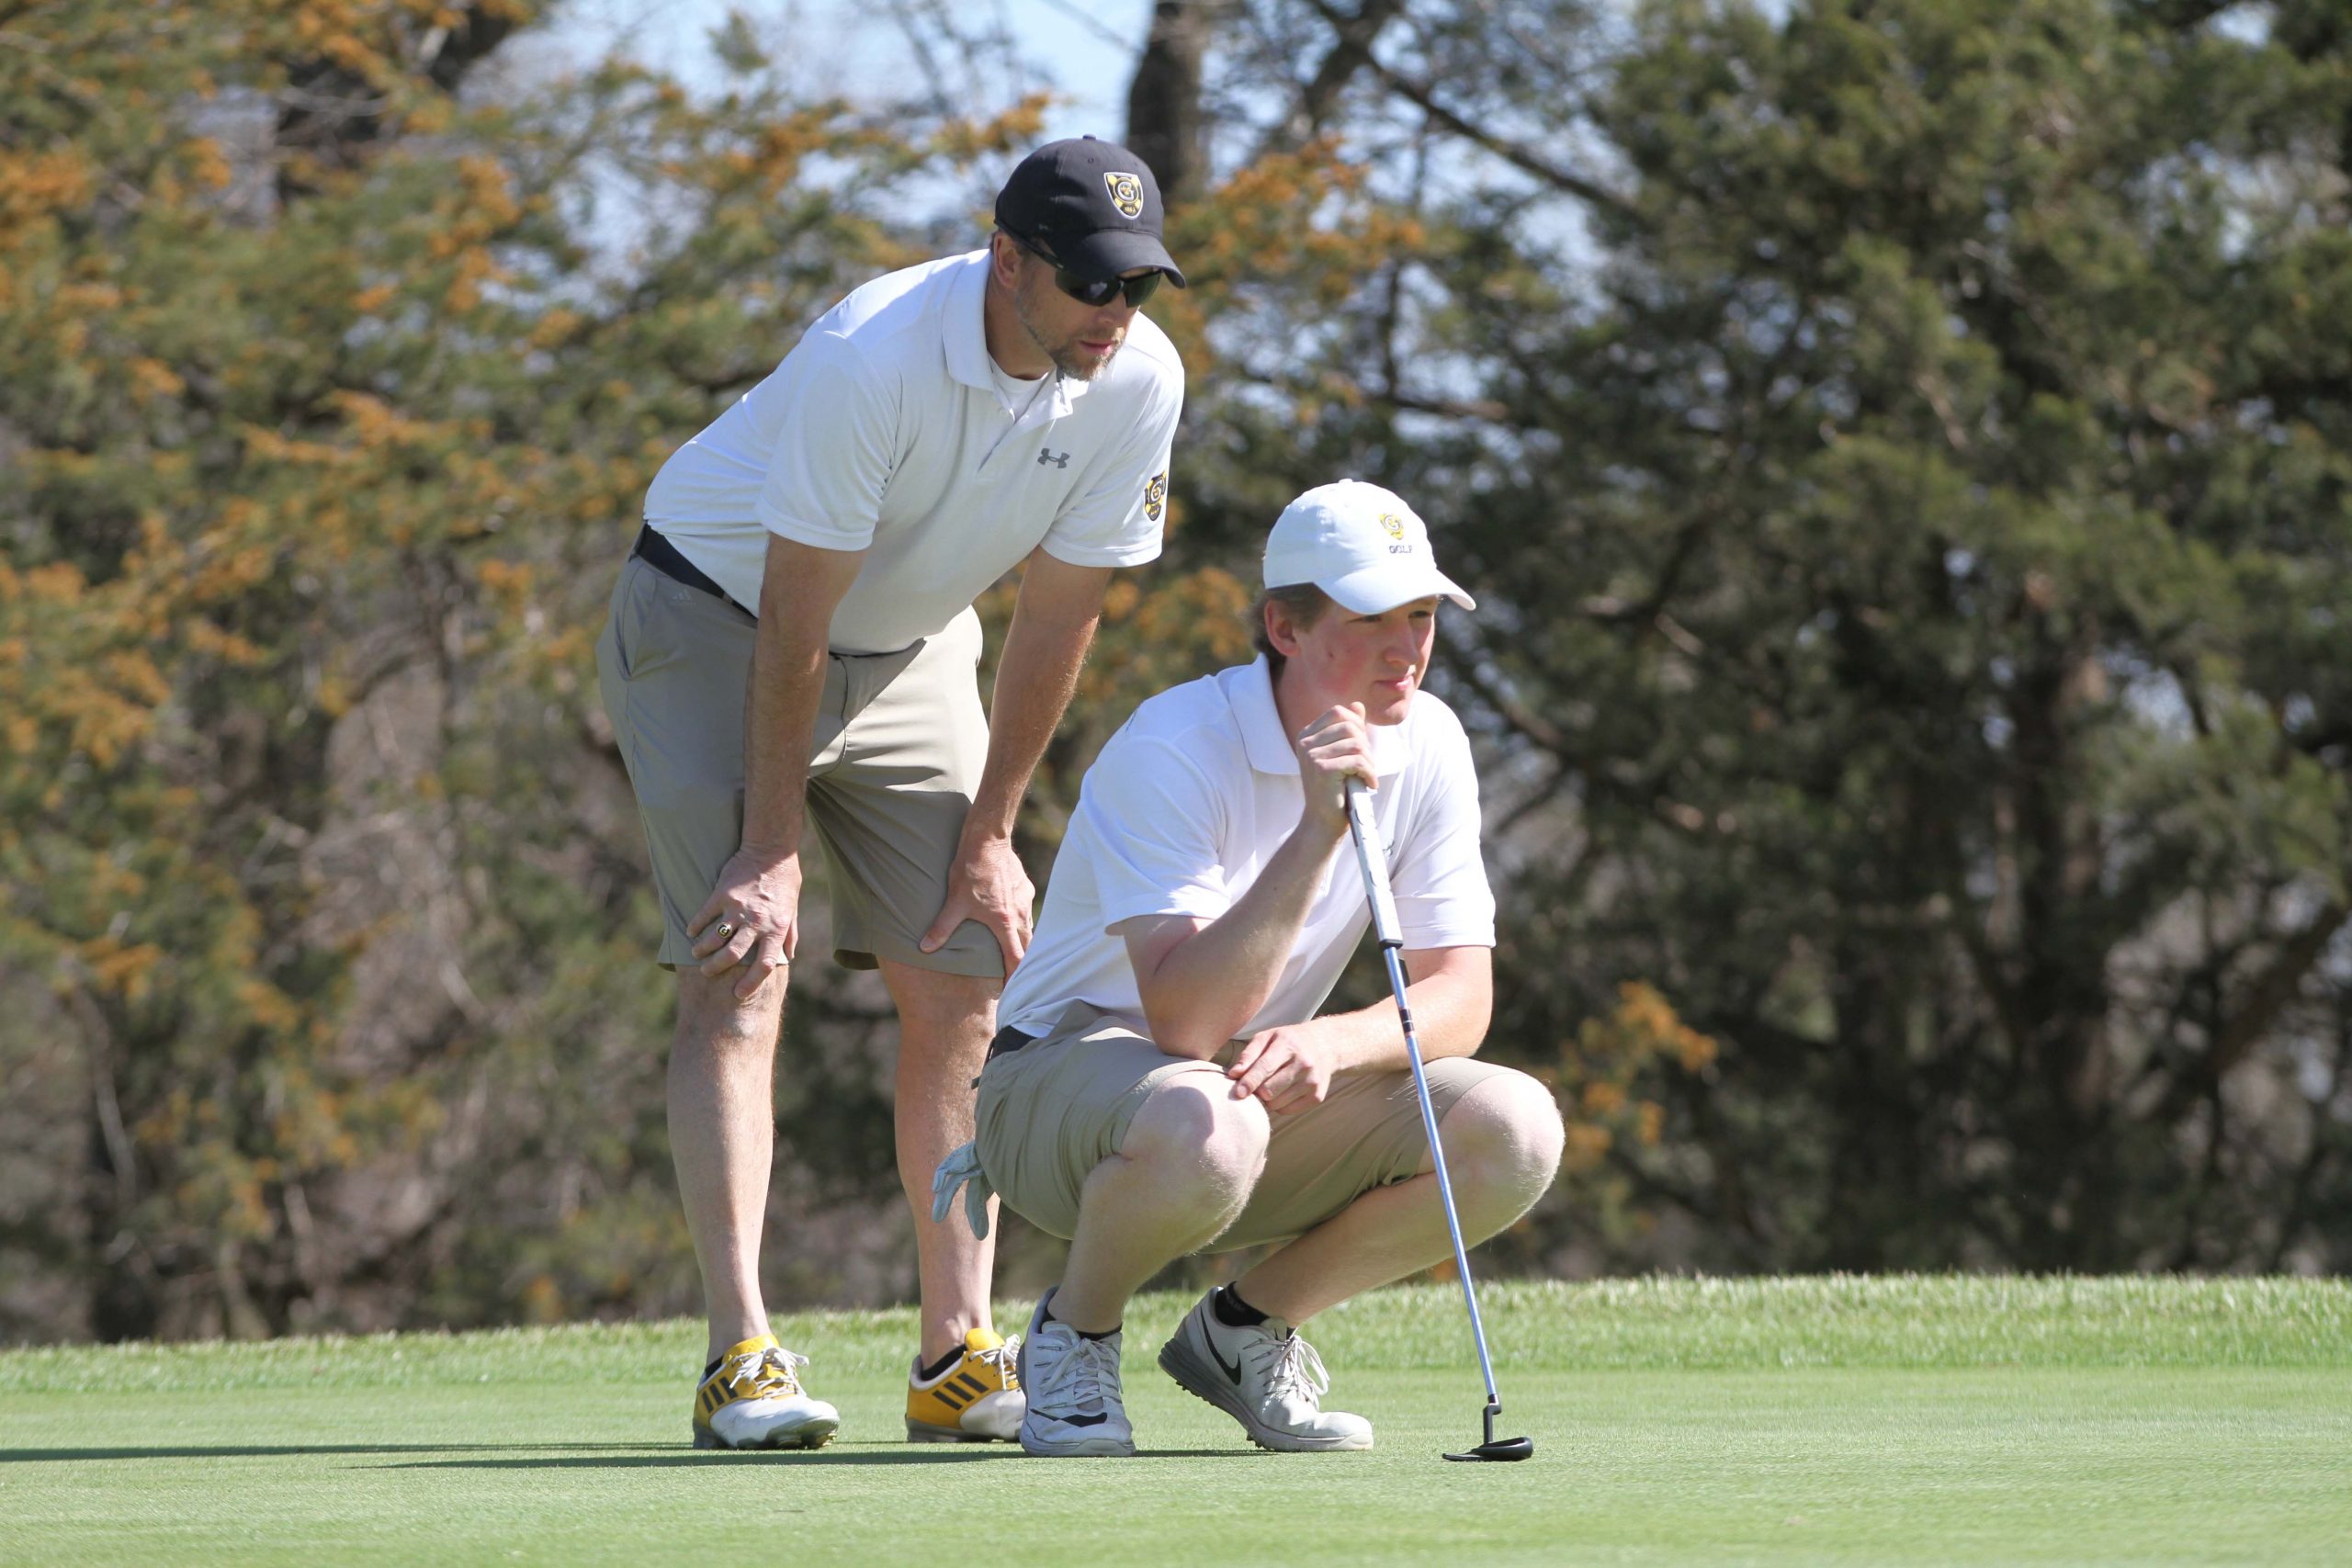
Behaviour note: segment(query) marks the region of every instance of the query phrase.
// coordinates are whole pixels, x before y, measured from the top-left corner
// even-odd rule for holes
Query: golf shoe
[[[831,1404],[809,1397],[800,1387],[797,1369],[808,1365],[808,1359],[781,1348],[771,1334],[742,1340],[725,1352],[696,1390],[692,1429],[696,1449],[815,1449],[830,1441],[839,1424],[839,1414]]]
[[[991,1330],[975,1327],[967,1333],[961,1356],[936,1378],[922,1381],[920,1356],[910,1382],[905,1423],[910,1442],[1012,1441],[1017,1438],[1026,1408],[1016,1362],[1019,1341],[1009,1343]]]
[[[1188,1314],[1159,1355],[1159,1366],[1186,1390],[1237,1418],[1252,1442],[1263,1449],[1284,1451],[1362,1450],[1374,1447],[1374,1427],[1360,1416],[1320,1410],[1319,1399],[1329,1387],[1329,1376],[1317,1352],[1282,1320],[1271,1317],[1256,1326],[1235,1327],[1216,1317],[1213,1291]]]
[[[1087,1456],[1128,1457],[1135,1453],[1133,1436],[1122,1402],[1119,1364],[1121,1337],[1117,1333],[1091,1339],[1046,1316],[1052,1291],[1037,1305],[1019,1352],[1018,1378],[1028,1404],[1018,1433],[1022,1448],[1033,1455],[1058,1457]]]

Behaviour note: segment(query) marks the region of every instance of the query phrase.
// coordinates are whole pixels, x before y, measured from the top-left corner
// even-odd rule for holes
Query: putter
[[[1350,826],[1371,907],[1374,927],[1398,1011],[1461,1284],[1487,1395],[1483,1416],[1484,1441],[1466,1452],[1447,1452],[1442,1457],[1453,1461],[1515,1461],[1532,1457],[1532,1440],[1525,1436],[1497,1440],[1496,1421],[1501,1409],[1478,1305],[1453,1197],[1437,1122],[1406,994],[1407,987],[1399,957],[1403,943],[1389,880],[1385,848],[1372,818],[1370,795],[1360,779],[1351,776],[1346,783],[1346,802]]]

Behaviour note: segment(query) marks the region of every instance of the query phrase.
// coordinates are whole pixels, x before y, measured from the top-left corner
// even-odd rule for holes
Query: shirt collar
[[[1230,670],[1226,683],[1228,700],[1239,728],[1248,759],[1254,771],[1271,774],[1297,776],[1301,772],[1296,750],[1292,747],[1274,700],[1270,662],[1261,653],[1250,666]],[[1374,727],[1371,731],[1374,774],[1385,779],[1403,773],[1409,752],[1401,725]]]
[[[943,333],[946,364],[950,375],[961,384],[994,395],[995,389],[985,339],[984,302],[989,254],[986,249],[966,256],[964,266],[949,279],[944,312]]]
[[[951,377],[960,384],[995,398],[998,393],[985,336],[985,301],[990,253],[985,249],[967,255],[964,267],[950,278],[944,311],[943,334],[946,366]],[[1058,419],[1071,412],[1074,402],[1088,392],[1091,383],[1050,371],[1052,384],[1046,399],[1035,412],[1049,419]]]

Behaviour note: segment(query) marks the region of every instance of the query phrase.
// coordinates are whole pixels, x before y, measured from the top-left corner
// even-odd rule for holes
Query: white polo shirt
[[[1084,778],[1079,805],[1052,871],[1043,916],[999,1003],[1001,1024],[1044,1035],[1073,1002],[1148,1031],[1124,940],[1113,928],[1138,916],[1179,913],[1213,920],[1233,907],[1299,822],[1303,804],[1301,771],[1275,705],[1268,663],[1262,659],[1170,690],[1145,702],[1106,745]],[[1415,694],[1403,724],[1372,730],[1374,771],[1374,816],[1387,851],[1402,936],[1408,949],[1494,945],[1494,902],[1480,856],[1477,783],[1465,734],[1452,710],[1427,691]],[[1241,1035],[1315,1017],[1370,923],[1361,868],[1346,846],[1334,858],[1274,989]]]
[[[1139,314],[1110,366],[1090,383],[1052,372],[1039,382],[1017,382],[998,371],[986,348],[982,306],[989,254],[984,250],[892,273],[858,288],[813,324],[780,366],[671,457],[650,486],[646,520],[741,605],[757,608],[769,533],[829,549],[870,551],[832,620],[831,647],[851,653],[893,652],[937,633],[1040,544],[1056,558],[1079,566],[1130,567],[1159,554],[1170,455],[1183,393],[1182,366],[1164,333]]]

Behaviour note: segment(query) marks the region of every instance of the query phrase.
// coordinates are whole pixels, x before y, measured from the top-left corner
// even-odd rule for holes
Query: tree
[[[1621,34],[1576,5],[1341,8],[1261,6],[1261,28],[1310,28],[1361,54],[1348,144],[1419,150],[1425,179],[1388,187],[1433,228],[1431,251],[1378,259],[1374,279],[1277,386],[1345,389],[1301,430],[1303,449],[1422,498],[1490,604],[1456,626],[1452,690],[1491,726],[1512,780],[1501,1038],[1562,1053],[1573,1082],[1595,1021],[1627,1018],[1621,985],[1652,984],[1719,1052],[1657,1052],[1655,1143],[1618,1138],[1606,1168],[1647,1232],[1620,1231],[1618,1254],[1746,1267],[2341,1267],[2352,1245],[2343,1030],[2346,787],[2340,689],[2346,268],[2343,39],[2313,12],[2283,7],[2267,37],[2211,25],[2210,8],[1911,0],[1869,6],[1652,4]],[[1320,75],[1270,89],[1305,106]]]
[[[674,442],[767,369],[806,321],[859,278],[915,254],[916,233],[882,217],[896,182],[958,172],[1034,133],[1033,107],[990,121],[888,117],[786,97],[740,25],[722,37],[732,80],[707,100],[623,62],[539,89],[512,81],[467,96],[528,5],[287,3],[248,7],[18,6],[0,51],[0,436],[10,458],[0,499],[0,860],[9,891],[0,956],[8,1146],[35,1152],[0,1189],[1,1325],[105,1337],[503,1319],[684,1301],[692,1268],[665,1171],[658,1078],[667,989],[648,962],[641,842],[588,673],[595,626],[647,479]],[[842,1107],[797,1152],[845,1184],[887,1163],[888,1104],[854,1060],[793,1075]],[[805,1011],[845,1045],[869,1028],[852,998],[818,995]]]
[[[1182,204],[1199,194],[1207,177],[1207,118],[1203,99],[1204,61],[1218,9],[1216,0],[1159,0],[1129,86],[1126,145],[1150,164],[1166,203]]]
[[[1129,135],[1168,141],[1172,243],[1194,286],[1154,303],[1192,372],[1163,560],[1114,584],[1098,650],[1020,825],[1042,876],[1086,763],[1141,697],[1245,654],[1244,610],[1267,524],[1299,489],[1353,473],[1411,497],[1482,608],[1445,621],[1437,681],[1482,746],[1504,933],[1492,1054],[1550,1075],[1572,1112],[1572,1179],[1500,1251],[1525,1266],[2342,1268],[2352,1252],[2352,904],[2345,875],[2352,720],[2346,644],[2348,36],[2320,0],[2242,15],[2180,0],[1657,1],[1631,12],[1563,0],[1230,0],[1162,9]],[[552,83],[517,73],[509,45],[543,19],[517,0],[283,0],[235,9],[93,3],[0,7],[0,1335],[128,1337],[680,1311],[694,1301],[657,1085],[670,992],[644,959],[655,922],[634,813],[589,676],[605,596],[650,473],[851,285],[978,240],[991,181],[1036,134],[1034,101],[941,109],[956,62],[933,60],[930,100],[855,106],[790,92],[744,20],[718,31],[725,80],[702,95],[622,61]],[[870,985],[812,964],[795,980],[774,1219],[805,1247],[773,1300],[884,1300],[908,1288],[888,1141],[888,1010]],[[1046,1265],[1040,1242],[1010,1254],[1014,1289]]]
[[[867,276],[978,241],[986,191],[1036,135],[1038,103],[1015,97],[970,118],[915,103],[855,106],[795,93],[743,19],[716,35],[725,79],[700,94],[621,60],[552,82],[514,73],[504,46],[541,21],[531,6],[285,0],[236,12],[110,4],[19,8],[0,27],[0,867],[8,887],[0,967],[0,1335],[180,1336],[684,1310],[695,1303],[692,1257],[672,1190],[659,1084],[672,988],[647,960],[657,922],[635,814],[593,682],[593,643],[648,479],[671,450],[775,366],[805,322]],[[771,1281],[776,1301],[885,1301],[912,1286],[891,1159],[888,1006],[874,986],[815,964],[796,979],[781,1084],[775,1233],[800,1238]],[[1138,696],[1242,646],[1234,577],[1201,560],[1114,594],[1104,660],[1023,827],[1042,870],[1086,757]],[[1333,270],[1354,245],[1342,172],[1311,151],[1196,200],[1197,285],[1173,322],[1183,341],[1234,296],[1245,243],[1257,277]],[[1304,229],[1251,205],[1325,198],[1335,210]],[[936,211],[908,205],[908,190],[949,191]]]

